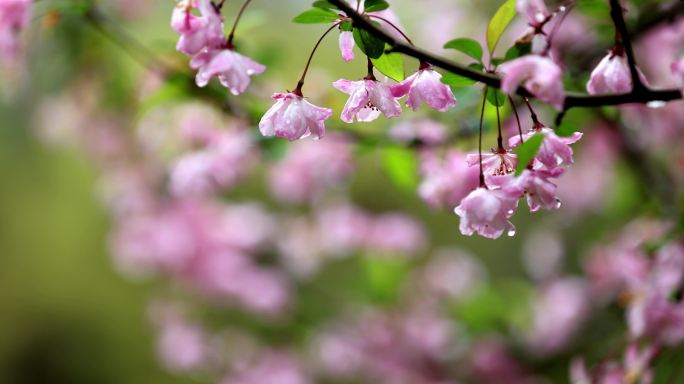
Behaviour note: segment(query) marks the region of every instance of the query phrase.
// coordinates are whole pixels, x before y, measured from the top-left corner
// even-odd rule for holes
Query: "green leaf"
[[[489,88],[487,88],[487,101],[494,106],[501,107],[505,105],[507,99],[505,94],[501,91],[497,89]]]
[[[445,44],[443,48],[450,49],[454,49],[459,51],[473,58],[479,62],[482,62],[483,51],[480,43],[472,39],[468,38],[459,38],[450,41]]]
[[[402,147],[394,146],[387,146],[382,153],[382,162],[385,173],[396,186],[403,189],[413,191],[418,186],[418,160],[414,151]]]
[[[388,77],[400,83],[405,78],[404,63],[403,57],[397,53],[385,53],[377,59],[371,59],[372,62],[376,69]]]
[[[493,53],[501,37],[508,26],[515,16],[516,14],[516,0],[507,0],[497,11],[490,21],[487,30],[487,42],[490,54]]]
[[[327,9],[336,10],[339,8],[327,1],[323,0],[318,0],[320,1],[316,1],[311,5],[316,8]]]
[[[441,82],[453,87],[468,87],[473,85],[477,83],[477,82],[471,79],[449,72],[442,75]]]
[[[353,31],[353,24],[351,20],[346,20],[341,23],[340,23],[339,27],[341,31],[346,31],[348,32]]]
[[[544,136],[541,134],[536,134],[514,149],[517,155],[517,159],[516,176],[520,175],[527,167],[530,162],[535,156],[541,146]]]
[[[353,34],[355,42],[362,52],[372,59],[377,59],[381,57],[384,53],[385,49],[385,42],[381,40],[372,34],[363,29],[358,28],[354,28]]]
[[[505,55],[505,61],[509,61],[528,54],[531,52],[531,43],[517,43],[508,49]]]
[[[328,9],[316,8],[312,8],[302,13],[294,18],[292,22],[298,23],[307,24],[330,23],[336,21],[339,17],[336,13]]]
[[[364,4],[364,8],[367,13],[380,11],[389,8],[389,3],[386,2],[388,1],[382,0],[366,0]]]

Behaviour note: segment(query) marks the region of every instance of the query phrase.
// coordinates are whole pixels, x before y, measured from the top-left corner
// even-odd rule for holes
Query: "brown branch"
[[[387,43],[393,52],[398,52],[426,62],[458,75],[480,82],[488,86],[499,89],[501,85],[500,78],[492,74],[476,71],[417,47],[406,44],[398,40],[382,29],[371,22],[368,17],[357,12],[343,0],[329,0],[329,2],[337,7],[353,20],[355,27],[363,29]],[[632,92],[626,94],[606,95],[590,95],[574,93],[568,93],[565,100],[564,111],[576,107],[590,107],[611,106],[635,103],[644,104],[655,101],[669,101],[682,99],[682,93],[679,89],[652,90],[644,86],[642,90],[635,87]],[[519,87],[516,92],[521,97],[535,97],[523,87]]]

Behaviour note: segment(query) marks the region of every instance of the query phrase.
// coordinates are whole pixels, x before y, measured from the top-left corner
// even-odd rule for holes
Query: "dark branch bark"
[[[336,6],[352,19],[356,27],[364,29],[385,42],[390,46],[392,51],[401,53],[414,58],[421,60],[448,71],[479,82],[491,87],[501,88],[501,79],[494,75],[473,70],[457,63],[414,46],[409,45],[399,41],[382,29],[374,24],[365,16],[357,12],[343,0],[329,0],[329,2]],[[589,107],[612,106],[634,103],[644,104],[655,101],[666,102],[681,99],[683,95],[679,89],[654,90],[643,86],[639,88],[635,87],[632,93],[612,95],[589,95],[573,93],[568,93],[565,102],[564,111],[576,107]],[[535,97],[522,87],[519,87],[516,93],[524,97]],[[626,26],[624,26],[625,35],[628,40]],[[620,19],[624,22],[620,7]],[[611,4],[617,1],[611,0]],[[633,61],[633,51],[631,55]]]

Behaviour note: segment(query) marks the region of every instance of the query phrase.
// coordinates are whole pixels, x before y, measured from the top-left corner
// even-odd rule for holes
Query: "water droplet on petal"
[[[665,107],[667,103],[664,101],[652,101],[647,103],[647,107],[653,109],[659,109]]]
[[[507,234],[509,237],[513,237],[514,236],[516,232],[515,228],[513,228],[508,230]]]

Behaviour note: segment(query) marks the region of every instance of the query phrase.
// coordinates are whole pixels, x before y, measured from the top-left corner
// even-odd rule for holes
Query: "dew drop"
[[[509,237],[513,237],[515,235],[516,231],[514,228],[513,229],[509,229],[507,233],[507,234]]]

